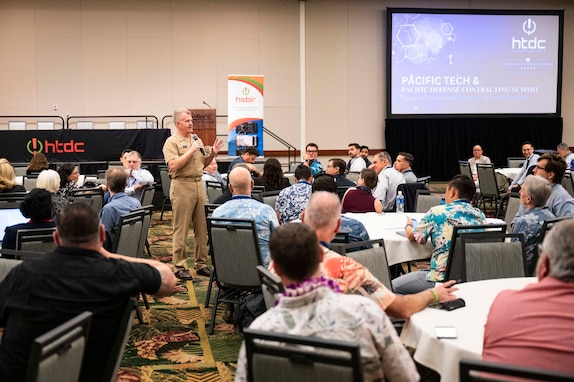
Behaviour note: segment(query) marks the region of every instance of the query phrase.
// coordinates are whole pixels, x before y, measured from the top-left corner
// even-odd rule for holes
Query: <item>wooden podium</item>
[[[189,109],[192,114],[194,129],[194,133],[198,135],[202,140],[205,146],[211,146],[214,142],[216,138],[216,109]]]

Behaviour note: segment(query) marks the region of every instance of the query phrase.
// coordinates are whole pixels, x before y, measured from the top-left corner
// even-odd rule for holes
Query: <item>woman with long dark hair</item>
[[[255,185],[264,186],[266,191],[281,190],[291,185],[288,179],[284,177],[282,168],[280,162],[275,158],[270,158],[265,161],[263,171],[263,175],[260,177],[254,178]]]

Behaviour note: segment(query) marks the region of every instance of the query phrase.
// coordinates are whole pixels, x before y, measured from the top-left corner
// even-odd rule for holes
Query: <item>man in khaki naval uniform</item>
[[[195,249],[195,266],[197,275],[210,276],[212,271],[207,266],[208,251],[207,246],[207,231],[204,207],[206,200],[206,194],[202,180],[203,170],[218,153],[225,143],[220,139],[216,139],[209,151],[209,155],[205,155],[203,142],[199,138],[194,139],[193,134],[194,130],[191,112],[183,107],[174,111],[173,118],[177,132],[167,139],[163,147],[164,158],[168,166],[171,182],[170,193],[173,215],[173,260],[176,277],[183,280],[192,280],[191,274],[183,267],[186,262],[186,241],[190,223],[193,222]]]

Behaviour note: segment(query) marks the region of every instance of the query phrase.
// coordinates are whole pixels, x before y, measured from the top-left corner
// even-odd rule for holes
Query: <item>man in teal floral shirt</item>
[[[431,257],[429,271],[412,272],[394,279],[392,283],[394,291],[400,294],[413,294],[434,287],[436,281],[443,282],[445,273],[454,225],[471,225],[486,224],[486,218],[483,212],[471,205],[470,200],[474,197],[475,187],[473,181],[466,175],[458,174],[452,178],[447,187],[445,195],[446,204],[432,207],[415,229],[412,220],[407,217],[407,223],[405,229],[408,239],[424,245],[430,236],[434,248]]]

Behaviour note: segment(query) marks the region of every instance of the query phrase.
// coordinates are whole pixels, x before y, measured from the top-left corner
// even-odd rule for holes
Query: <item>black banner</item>
[[[36,130],[22,131],[0,131],[0,157],[6,158],[11,162],[29,162],[35,152],[41,152],[45,154],[50,162],[114,161],[118,160],[122,151],[127,148],[139,151],[144,160],[163,160],[162,148],[165,141],[171,134],[170,129],[117,130],[75,130],[63,129],[51,131]]]

